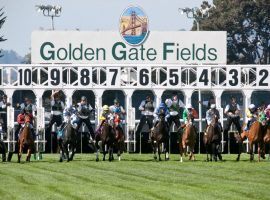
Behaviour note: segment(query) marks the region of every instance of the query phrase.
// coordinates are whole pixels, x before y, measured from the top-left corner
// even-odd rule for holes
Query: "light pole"
[[[62,7],[58,5],[54,6],[50,5],[36,5],[37,11],[40,12],[42,11],[44,16],[49,17],[51,17],[52,21],[52,30],[54,30],[54,17],[60,17],[62,11]]]
[[[186,13],[187,18],[190,18],[195,20],[197,26],[197,30],[198,32],[200,28],[199,25],[199,20],[204,18],[208,18],[210,15],[209,11],[215,8],[215,5],[210,5],[207,1],[203,1],[201,8],[196,7],[192,8],[187,8],[189,7],[183,8],[179,8],[178,11],[182,14]]]

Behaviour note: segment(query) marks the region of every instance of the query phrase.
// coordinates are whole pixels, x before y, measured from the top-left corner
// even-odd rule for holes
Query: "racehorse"
[[[221,136],[221,131],[219,127],[218,126],[218,118],[216,115],[212,120],[210,124],[207,128],[203,138],[203,141],[206,148],[207,157],[207,161],[209,161],[208,153],[209,155],[210,153],[210,160],[211,162],[214,157],[214,161],[217,161],[217,157],[219,157],[221,161],[222,158],[220,153],[219,152],[219,148],[221,140],[220,134]]]
[[[97,163],[99,161],[99,157],[98,152],[99,154],[99,150],[101,147],[103,154],[103,161],[105,161],[105,157],[108,149],[109,157],[109,161],[112,161],[113,159],[113,146],[115,141],[115,137],[112,126],[109,123],[107,119],[103,124],[101,128],[100,133],[96,133],[96,139],[95,137],[96,143],[95,142],[96,152],[96,159]]]
[[[250,157],[250,161],[254,160],[254,158],[253,145],[257,143],[258,145],[258,161],[260,161],[261,153],[261,148],[263,148],[263,133],[262,124],[257,120],[254,122],[253,122],[251,126],[249,131],[243,131],[241,134],[241,139],[244,140],[246,136],[247,137],[249,142]]]
[[[188,117],[188,122],[185,127],[182,137],[180,137],[179,145],[180,151],[180,162],[183,162],[182,156],[184,152],[185,156],[186,156],[187,150],[188,145],[190,150],[190,155],[189,160],[195,160],[194,151],[194,149],[196,141],[196,131],[194,126],[193,125],[193,116],[190,114]]]
[[[18,141],[18,148],[19,146],[18,153],[18,163],[20,163],[21,158],[24,148],[27,147],[27,154],[26,161],[30,162],[31,154],[33,150],[34,152],[34,140],[31,133],[31,127],[30,129],[31,123],[30,125],[29,120],[27,115],[25,118],[25,122],[26,121],[22,131],[20,134]]]
[[[117,149],[117,154],[119,162],[121,159],[121,155],[125,149],[125,145],[124,140],[125,142],[125,137],[123,129],[120,125],[121,120],[119,115],[117,114],[115,114],[114,121],[114,126],[113,126],[115,134],[115,145]]]
[[[76,150],[77,140],[76,135],[76,131],[73,127],[69,119],[67,123],[65,126],[62,131],[62,137],[60,136],[58,140],[60,149],[60,157],[59,162],[62,162],[66,154],[67,162],[72,161]],[[71,151],[71,155],[70,153]]]
[[[159,115],[159,121],[157,125],[152,129],[150,133],[151,135],[151,142],[153,150],[154,155],[154,159],[157,160],[156,152],[158,151],[159,161],[161,161],[161,156],[160,158],[161,151],[160,146],[161,146],[163,142],[164,144],[165,160],[169,160],[168,149],[169,130],[169,128],[165,120],[165,114],[163,110],[161,110],[161,112]]]

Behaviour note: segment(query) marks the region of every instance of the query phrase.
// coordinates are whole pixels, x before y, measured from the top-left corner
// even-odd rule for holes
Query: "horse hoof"
[[[63,162],[63,159],[61,158],[60,157],[59,162]]]
[[[157,156],[154,156],[154,159],[157,160]]]
[[[100,161],[99,160],[99,158],[96,158],[96,162]]]

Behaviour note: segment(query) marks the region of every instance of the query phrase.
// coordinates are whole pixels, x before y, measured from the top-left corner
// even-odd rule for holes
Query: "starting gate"
[[[45,147],[45,134],[44,109],[42,106],[42,96],[45,90],[61,89],[65,93],[67,103],[72,102],[72,95],[75,90],[90,90],[94,92],[95,96],[96,116],[100,116],[100,108],[102,108],[102,96],[105,90],[120,90],[124,92],[127,113],[125,126],[127,149],[129,151],[135,151],[136,141],[134,134],[136,125],[135,114],[137,108],[132,107],[132,102],[131,100],[133,92],[137,90],[152,90],[155,97],[156,106],[160,103],[162,95],[166,90],[173,90],[182,91],[185,97],[185,103],[191,103],[196,104],[191,97],[193,92],[197,90],[201,101],[201,92],[206,91],[212,91],[215,97],[216,105],[220,112],[221,116],[221,121],[223,124],[222,94],[226,91],[241,91],[243,98],[243,108],[251,103],[251,96],[254,91],[269,91],[270,77],[270,65],[205,65],[147,64],[141,65],[121,64],[117,65],[113,64],[74,65],[64,64],[40,64],[28,65],[15,64],[11,65],[0,65],[0,86],[7,95],[9,103],[12,103],[12,95],[17,90],[31,90],[36,94],[37,118],[36,128],[38,135],[36,142],[37,151],[44,151]],[[8,110],[8,136],[6,142],[10,151],[14,151],[14,110],[11,106]],[[197,120],[199,124],[199,131],[201,132],[204,119],[201,112],[201,105],[199,105],[199,119]],[[243,116],[242,120],[246,119],[243,111]],[[98,117],[96,117],[96,126],[98,123]]]

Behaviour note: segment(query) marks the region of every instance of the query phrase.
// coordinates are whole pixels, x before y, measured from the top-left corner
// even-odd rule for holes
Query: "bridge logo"
[[[147,37],[148,33],[148,19],[146,15],[142,9],[136,6],[131,6],[127,8],[126,8],[122,14],[120,20],[120,27],[119,27],[122,38],[129,44],[135,46],[135,45],[139,45],[143,43]]]

